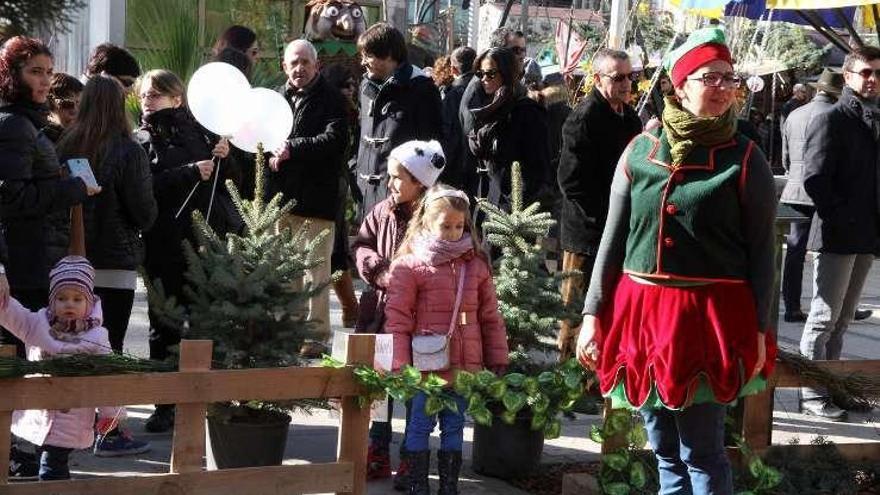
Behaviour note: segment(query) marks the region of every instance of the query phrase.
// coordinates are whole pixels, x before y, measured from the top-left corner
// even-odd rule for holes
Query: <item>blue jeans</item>
[[[69,456],[73,449],[46,445],[37,448],[40,454],[39,481],[65,480],[70,479],[69,462]]]
[[[711,403],[692,405],[680,411],[665,409],[650,409],[640,411],[643,416],[649,440],[657,459],[660,481],[659,495],[731,495],[733,491],[731,467],[724,448],[724,423],[727,406]]]
[[[425,412],[425,404],[428,397],[420,391],[412,400],[410,411],[410,417],[405,436],[405,448],[410,452],[416,452],[429,450],[429,438],[437,424],[439,418],[440,428],[441,450],[450,451],[461,451],[463,443],[464,419],[464,413],[467,407],[467,402],[463,397],[453,392],[448,392],[454,399],[458,407],[458,413],[445,409],[433,416],[428,416]]]

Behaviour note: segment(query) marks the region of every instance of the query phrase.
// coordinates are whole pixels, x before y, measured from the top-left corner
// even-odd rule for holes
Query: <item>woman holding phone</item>
[[[74,160],[85,158],[96,180],[103,188],[102,192],[83,203],[86,256],[95,268],[95,293],[101,298],[104,314],[104,326],[108,329],[111,346],[115,352],[121,353],[134,299],[138,266],[143,262],[144,248],[140,233],[150,228],[156,218],[157,208],[153,193],[152,177],[146,153],[131,137],[131,129],[125,114],[123,87],[109,76],[96,76],[88,81],[82,94],[82,106],[77,120],[64,135],[59,143],[59,153],[71,166],[71,174],[77,174]]]

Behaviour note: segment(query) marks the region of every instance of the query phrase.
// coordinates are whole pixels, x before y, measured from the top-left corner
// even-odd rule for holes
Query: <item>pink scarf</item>
[[[49,330],[52,337],[59,341],[72,342],[78,342],[80,339],[80,335],[102,324],[102,318],[96,314],[97,303],[90,302],[87,308],[87,314],[84,318],[69,320],[63,320],[54,314],[53,308],[54,304],[50,304],[46,309],[45,313],[50,326]]]
[[[412,251],[415,256],[430,266],[435,266],[443,264],[453,260],[473,250],[473,243],[470,234],[464,233],[460,239],[456,241],[447,241],[440,238],[429,235],[422,234],[415,237],[412,242]]]

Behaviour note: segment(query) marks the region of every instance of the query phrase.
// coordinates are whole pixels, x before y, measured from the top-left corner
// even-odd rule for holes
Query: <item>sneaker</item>
[[[37,481],[39,472],[39,465],[36,455],[22,451],[13,445],[10,451],[10,455],[8,473],[8,479],[10,482],[23,481]]]
[[[128,431],[120,430],[119,434],[106,436],[102,435],[97,435],[94,448],[94,455],[98,457],[115,457],[139,454],[149,451],[152,448],[149,442],[134,439]]]
[[[791,323],[806,322],[808,316],[803,312],[799,310],[795,312],[786,312],[783,317],[784,321]]]
[[[171,430],[174,424],[174,407],[167,405],[158,405],[155,410],[147,420],[145,424],[145,431],[152,433],[163,433]]]
[[[800,402],[801,412],[807,415],[815,416],[829,421],[836,422],[846,421],[848,412],[835,406],[831,401],[825,400],[809,400]]]
[[[393,488],[397,491],[405,491],[409,489],[409,479],[410,467],[408,459],[404,458],[401,459],[398,469],[393,478]]]
[[[857,309],[854,314],[853,321],[859,321],[864,320],[872,316],[873,313],[872,310],[866,309]]]
[[[367,468],[367,480],[387,479],[391,477],[392,475],[390,463],[390,456],[387,450],[381,450],[373,446],[370,446],[368,451]]]

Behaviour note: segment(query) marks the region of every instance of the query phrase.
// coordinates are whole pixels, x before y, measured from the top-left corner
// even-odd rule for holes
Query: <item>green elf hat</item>
[[[700,67],[716,60],[723,60],[733,65],[733,61],[727,44],[724,31],[716,27],[710,27],[694,31],[683,44],[668,54],[664,63],[665,68],[674,86],[679,87],[683,84],[687,77]]]

